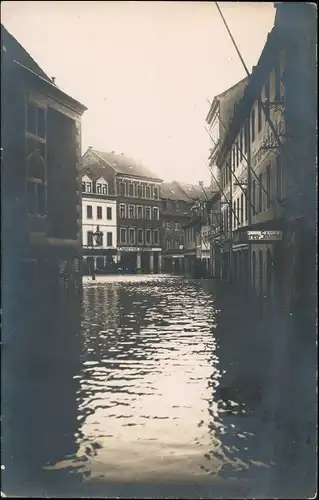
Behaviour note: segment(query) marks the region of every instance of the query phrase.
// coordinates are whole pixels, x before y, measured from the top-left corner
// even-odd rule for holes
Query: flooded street
[[[277,465],[274,461],[274,448],[277,438],[273,426],[266,423],[256,411],[262,394],[253,376],[246,380],[241,395],[231,390],[225,378],[231,369],[220,356],[223,335],[233,336],[229,329],[236,319],[234,310],[227,318],[218,307],[213,280],[195,280],[163,276],[128,276],[98,277],[96,281],[86,278],[84,282],[81,324],[79,331],[79,360],[67,371],[60,359],[54,374],[49,367],[43,376],[39,368],[29,387],[34,399],[36,385],[42,384],[42,405],[34,407],[31,418],[33,433],[28,432],[28,463],[37,458],[37,468],[43,472],[43,490],[57,497],[69,493],[75,496],[129,496],[217,497],[265,497],[270,490]],[[42,438],[32,438],[37,429]],[[70,327],[64,334],[71,334]]]

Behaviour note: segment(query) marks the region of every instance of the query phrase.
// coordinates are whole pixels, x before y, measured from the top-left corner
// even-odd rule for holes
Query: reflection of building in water
[[[26,305],[21,303],[16,310],[16,319],[13,328],[22,330],[24,342],[5,344],[5,354],[2,359],[2,463],[6,464],[2,479],[2,489],[7,496],[32,496],[46,486],[46,478],[41,471],[45,464],[62,460],[65,456],[76,452],[74,436],[78,429],[76,395],[78,382],[74,377],[79,368],[79,347],[80,305],[78,296],[66,296],[61,300],[48,300],[48,295],[42,300],[30,289],[31,298]]]

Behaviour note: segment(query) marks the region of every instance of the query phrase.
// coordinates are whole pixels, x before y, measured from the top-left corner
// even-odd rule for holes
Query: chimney
[[[111,151],[112,154],[115,154],[115,151]]]
[[[94,148],[91,146],[89,146],[88,149],[91,150]]]
[[[55,86],[55,82],[56,78],[55,77],[51,77],[53,85],[54,84]]]

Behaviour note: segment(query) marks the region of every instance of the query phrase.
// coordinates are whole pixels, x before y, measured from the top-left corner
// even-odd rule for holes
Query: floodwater
[[[283,460],[275,450],[284,430],[280,430],[260,411],[264,390],[260,377],[262,357],[248,339],[245,347],[247,358],[257,358],[243,369],[236,366],[236,357],[247,336],[248,324],[244,322],[244,311],[227,310],[212,280],[198,280],[160,275],[156,276],[124,276],[84,278],[82,307],[78,328],[74,325],[78,349],[74,349],[70,322],[63,330],[66,344],[71,342],[72,360],[64,349],[62,340],[57,362],[45,360],[30,374],[28,405],[33,407],[27,421],[30,427],[23,457],[30,465],[22,467],[23,484],[19,493],[35,490],[54,496],[146,497],[201,498],[264,498],[276,495],[286,498],[297,489],[291,486],[291,474],[285,474],[295,459],[288,450]],[[55,330],[47,323],[42,332],[51,331],[51,338]],[[32,480],[29,471],[31,461],[34,465]],[[58,324],[62,324],[67,313],[61,315]],[[36,404],[31,403],[35,394],[39,394]],[[234,390],[233,386],[236,379],[241,380]]]

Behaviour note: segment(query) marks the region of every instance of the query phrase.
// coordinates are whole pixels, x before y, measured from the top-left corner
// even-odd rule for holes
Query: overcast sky
[[[208,105],[206,98],[212,100],[215,95],[222,92],[245,76],[244,69],[237,55],[214,2],[87,2],[5,1],[1,4],[2,22],[11,34],[19,41],[49,76],[55,76],[57,86],[89,107],[83,116],[82,137],[83,153],[90,144],[97,149],[122,153],[142,161],[164,179],[196,183],[200,180],[209,181],[207,165],[209,138],[204,128]],[[249,70],[256,64],[274,20],[275,10],[272,3],[221,2],[220,6],[244,58]]]

